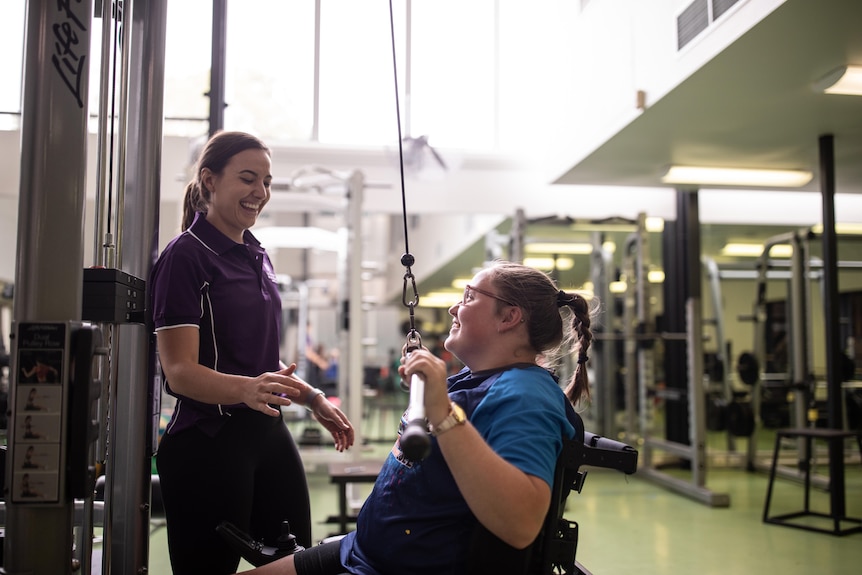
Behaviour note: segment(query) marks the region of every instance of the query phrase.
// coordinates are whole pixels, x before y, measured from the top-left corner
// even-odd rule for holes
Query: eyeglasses
[[[507,305],[511,306],[520,307],[515,303],[500,297],[492,293],[476,287],[470,285],[466,285],[462,302],[465,302],[471,299],[471,291],[477,292],[486,296],[497,300]]]

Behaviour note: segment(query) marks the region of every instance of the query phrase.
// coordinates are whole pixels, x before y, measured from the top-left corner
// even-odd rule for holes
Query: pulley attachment
[[[431,443],[425,413],[424,398],[425,380],[418,375],[412,375],[409,387],[410,399],[407,415],[407,424],[402,432],[399,440],[402,451],[407,458],[412,461],[420,461],[429,455]],[[409,311],[409,322],[410,328],[406,337],[405,353],[409,356],[411,352],[421,348],[421,337],[415,326],[415,308],[419,301],[419,297],[414,276],[410,267],[416,262],[411,253],[406,253],[401,257],[401,262],[406,268],[403,285],[402,302]],[[412,289],[412,297],[408,297],[408,287]],[[401,386],[405,388],[406,384],[402,379]]]
[[[415,327],[415,315],[414,311],[419,301],[419,296],[415,278],[412,272],[411,268],[415,262],[414,256],[408,252],[401,256],[401,263],[405,268],[405,272],[403,280],[402,303],[409,311],[409,321],[410,329],[407,335],[408,339],[408,348],[409,346],[411,337],[419,337]],[[408,287],[412,288],[412,297],[408,298]]]

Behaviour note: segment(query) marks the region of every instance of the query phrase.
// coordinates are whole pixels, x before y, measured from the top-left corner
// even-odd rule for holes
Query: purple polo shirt
[[[247,230],[244,234],[244,244],[237,244],[219,231],[207,221],[202,213],[198,213],[189,229],[170,242],[153,267],[150,283],[155,331],[184,326],[198,327],[200,331],[199,363],[222,373],[252,376],[279,369],[279,349],[281,322],[281,303],[275,274],[270,260],[257,239]],[[174,393],[166,380],[166,391],[179,399],[166,431],[172,434],[195,424],[213,435],[224,423],[224,414],[237,409],[249,409],[243,404],[229,406],[206,404]]]

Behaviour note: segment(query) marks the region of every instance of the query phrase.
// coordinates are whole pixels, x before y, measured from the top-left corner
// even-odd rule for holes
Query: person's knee
[[[327,540],[320,544],[305,550],[292,556],[294,568],[297,575],[338,575],[346,571],[341,563],[340,552],[341,536],[335,540]]]

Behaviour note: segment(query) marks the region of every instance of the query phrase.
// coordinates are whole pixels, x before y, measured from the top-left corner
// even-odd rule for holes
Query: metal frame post
[[[705,398],[703,383],[703,339],[700,231],[697,191],[680,189],[678,193],[676,225],[671,227],[675,237],[673,247],[680,254],[673,262],[682,264],[681,269],[675,270],[677,277],[670,279],[677,281],[684,299],[684,308],[686,339],[686,368],[688,428],[688,445],[677,441],[652,439],[644,434],[644,450],[648,464],[638,471],[649,479],[711,507],[727,507],[731,504],[729,494],[714,492],[706,487]],[[652,448],[666,451],[690,461],[692,474],[689,482],[658,470],[653,464],[650,452]],[[665,254],[666,271],[670,269],[668,255]],[[665,300],[665,311],[674,303]]]
[[[110,540],[106,542],[104,573],[143,573],[147,571],[149,560],[149,530],[151,491],[151,458],[157,446],[161,391],[156,371],[155,340],[151,323],[148,317],[145,324],[122,324],[113,328],[117,361],[111,406],[112,416],[111,437],[106,469],[106,505],[110,523]],[[128,66],[126,114],[123,123],[127,128],[122,143],[125,161],[121,171],[122,176],[118,223],[118,266],[133,276],[147,279],[158,254],[158,231],[161,171],[164,73],[167,11],[167,0],[125,3],[124,26],[131,29],[130,41],[124,45]]]
[[[209,113],[209,135],[211,136],[220,131],[224,128],[224,111],[226,106],[225,97],[226,69],[227,17],[227,0],[213,0],[212,19],[211,58],[210,88],[207,94],[210,100]]]
[[[838,430],[843,429],[843,392],[839,366],[841,358],[839,315],[839,301],[837,263],[837,237],[835,227],[835,212],[834,201],[835,187],[834,138],[830,133],[819,137],[820,178],[822,199],[824,298],[824,308],[827,362],[827,407],[829,428]],[[836,441],[831,441],[829,449],[830,500],[832,516],[846,516],[845,501],[845,487],[843,445]]]
[[[22,108],[21,166],[14,322],[64,321],[80,319],[83,285],[83,251],[90,57],[90,32],[93,1],[66,3],[28,2],[27,7]],[[18,504],[7,498],[4,560],[6,572],[12,574],[54,575],[72,572],[73,502],[62,496],[57,504]],[[17,363],[13,343],[10,404],[12,413],[11,425],[16,421]],[[6,468],[7,485],[11,485],[12,460],[10,456]],[[15,433],[9,435],[9,449],[14,454]],[[57,278],[63,278],[63,285],[58,287]],[[68,446],[60,445],[59,449],[64,452]]]

